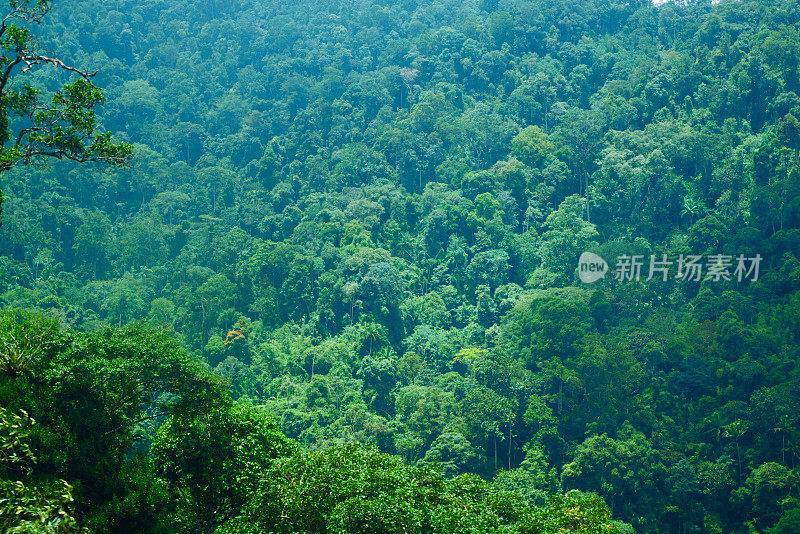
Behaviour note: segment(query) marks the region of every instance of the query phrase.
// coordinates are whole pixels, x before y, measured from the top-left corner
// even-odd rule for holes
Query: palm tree
[[[680,215],[683,217],[688,215],[690,219],[690,224],[693,224],[701,215],[705,214],[707,210],[703,203],[692,197],[684,197],[683,209]]]

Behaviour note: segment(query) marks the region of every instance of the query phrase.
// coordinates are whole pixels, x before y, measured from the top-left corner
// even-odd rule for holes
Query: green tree
[[[122,525],[134,523],[153,511],[144,506],[140,509],[125,508],[121,503],[136,496],[147,485],[130,482],[141,478],[133,445],[147,434],[148,424],[172,413],[195,414],[206,411],[220,399],[221,391],[217,380],[199,368],[173,338],[134,324],[123,330],[106,330],[91,334],[61,330],[55,322],[19,312],[7,311],[0,315],[0,406],[12,411],[25,410],[37,423],[35,433],[31,434],[31,450],[37,450],[37,463],[32,467],[31,480],[66,480],[73,486],[74,516],[81,527],[116,530]]]
[[[615,439],[604,434],[590,437],[580,446],[573,461],[564,466],[561,476],[562,487],[596,492],[608,501],[612,512],[646,530],[653,529],[656,519],[654,511],[660,509],[662,497],[658,489],[664,468],[656,452],[646,438],[641,433],[635,433],[631,436],[623,439]],[[645,496],[644,498],[634,498],[634,495]]]
[[[580,214],[582,200],[574,195],[564,200],[558,209],[549,214],[544,224],[545,230],[541,236],[542,244],[541,248],[542,268],[557,274],[564,280],[572,280],[577,268],[577,260],[581,253],[596,243],[592,240],[598,235],[595,225],[581,219]]]
[[[298,450],[296,444],[281,434],[265,412],[251,405],[227,403],[201,415],[175,414],[158,431],[152,451],[160,476],[167,480],[179,500],[178,504],[183,532],[213,533],[218,527],[241,513],[242,507],[258,486],[262,477],[275,459],[290,455]]]
[[[471,443],[459,432],[444,432],[436,438],[425,454],[424,458],[424,462],[432,463],[434,462],[441,466],[446,476],[454,476],[463,473],[475,470],[479,457]]]
[[[529,126],[524,129],[512,139],[512,154],[525,164],[532,167],[537,167],[541,165],[545,157],[554,150],[554,146],[546,134],[537,126]]]
[[[0,171],[8,169],[18,163],[35,163],[45,157],[65,158],[77,161],[103,161],[115,164],[126,163],[132,153],[131,144],[112,142],[110,133],[100,133],[93,107],[103,103],[103,94],[91,81],[94,73],[84,72],[68,65],[59,59],[43,55],[36,47],[37,40],[28,26],[40,23],[53,7],[48,0],[12,0],[0,27],[0,47],[3,51],[0,67]],[[56,91],[49,103],[40,99],[41,91],[24,82],[16,83],[22,73],[42,64],[50,64],[62,70],[77,74],[78,79]],[[11,125],[24,124],[11,131]]]
[[[90,267],[93,278],[97,278],[99,274],[103,273],[108,264],[109,254],[111,247],[111,238],[112,224],[106,215],[98,211],[93,211],[86,214],[81,225],[77,230],[73,247],[77,256]]]

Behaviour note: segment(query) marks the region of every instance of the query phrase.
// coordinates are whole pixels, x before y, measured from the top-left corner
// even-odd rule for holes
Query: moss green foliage
[[[37,459],[30,472],[3,472],[3,480],[19,481],[92,532],[369,532],[607,532],[631,527],[642,533],[792,533],[800,507],[800,20],[797,0],[708,0],[659,4],[637,0],[296,1],[64,0],[14,3],[3,34],[0,73],[34,44],[76,67],[101,69],[88,78],[43,60],[23,75],[20,62],[0,89],[2,221],[0,229],[0,304],[9,310],[0,321],[0,404],[11,418],[25,412],[37,422],[23,441]],[[758,281],[646,279],[650,258],[713,254],[763,256]],[[577,258],[588,249],[608,259],[637,254],[645,259],[642,280],[579,282]],[[47,145],[82,159],[118,163],[131,154],[97,126],[95,112],[109,132],[136,147],[133,166],[96,166],[51,158],[47,166],[25,166],[24,151]]]

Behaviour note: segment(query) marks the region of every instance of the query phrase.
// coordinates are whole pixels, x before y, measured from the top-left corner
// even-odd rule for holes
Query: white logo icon
[[[579,279],[584,283],[588,284],[604,278],[609,269],[606,261],[600,256],[590,252],[583,252],[579,259],[578,271]]]

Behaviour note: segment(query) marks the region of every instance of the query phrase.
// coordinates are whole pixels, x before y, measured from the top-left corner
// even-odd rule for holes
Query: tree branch
[[[7,66],[0,78],[0,95],[4,94],[4,90],[11,72],[14,67],[22,61],[22,58],[18,57],[12,63]]]
[[[65,64],[62,60],[41,55],[28,55],[26,56],[18,56],[18,60],[26,63],[26,67],[22,69],[22,73],[29,71],[33,66],[43,63],[50,63],[62,69],[76,73],[85,79],[93,87],[97,87],[91,82],[90,78],[96,75],[98,71],[91,73],[85,72]],[[2,91],[2,87],[0,84],[0,91]]]
[[[128,423],[119,425],[112,429],[104,433],[103,436],[106,436],[113,433],[121,430],[127,426],[132,426],[138,423],[164,416],[170,415],[170,412],[160,412],[154,415],[144,416],[139,418],[132,421]]]

